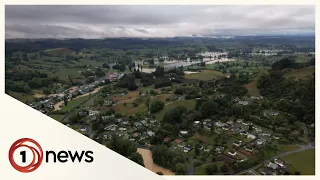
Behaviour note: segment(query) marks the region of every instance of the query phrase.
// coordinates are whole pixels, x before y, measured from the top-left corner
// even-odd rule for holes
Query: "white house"
[[[80,131],[85,132],[86,131],[86,127],[85,126],[81,126],[83,127],[80,127]]]
[[[216,121],[215,126],[220,127],[226,126],[225,125],[225,123],[217,122]]]
[[[272,136],[268,133],[262,133],[259,135],[266,136]]]
[[[243,121],[242,119],[239,119],[235,122],[240,123],[244,122]]]
[[[241,131],[240,134],[241,135],[247,136],[248,134],[249,133],[245,131]]]
[[[261,145],[267,141],[265,140],[260,139],[258,140],[257,140],[256,144],[259,145]]]
[[[155,135],[155,132],[151,131],[148,131],[147,134],[151,137]]]
[[[122,128],[122,127],[117,130],[121,131],[126,131],[126,128]]]
[[[238,147],[242,144],[242,141],[237,141],[239,142],[234,142],[233,144]]]
[[[180,134],[185,135],[189,134],[188,133],[188,131],[180,131]]]
[[[284,162],[279,159],[274,159],[275,165],[276,163],[279,167],[284,168],[285,167]]]
[[[194,124],[197,125],[201,122],[199,121],[194,121]]]
[[[273,136],[273,137],[275,140],[279,140],[281,138],[277,136]]]
[[[270,163],[266,166],[274,170],[278,169],[278,165],[274,163],[270,162],[268,162]]]
[[[230,130],[229,129],[228,127],[224,126],[221,128],[226,131]]]
[[[232,155],[230,156],[234,156],[238,153],[234,151],[229,151],[228,154]]]
[[[247,138],[250,139],[256,139],[256,136],[252,134],[247,134]]]

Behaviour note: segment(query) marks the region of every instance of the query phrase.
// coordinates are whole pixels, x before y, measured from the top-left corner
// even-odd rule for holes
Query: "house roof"
[[[163,139],[165,140],[164,141],[166,142],[170,140],[171,139],[167,137]]]
[[[278,167],[278,165],[274,163],[270,162],[267,166],[272,169],[277,169]]]
[[[178,139],[175,139],[174,142],[177,143],[181,143],[182,141]]]

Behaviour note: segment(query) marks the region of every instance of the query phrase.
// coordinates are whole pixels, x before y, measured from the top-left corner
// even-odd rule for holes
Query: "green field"
[[[89,96],[86,96],[75,99],[68,102],[67,106],[65,106],[63,105],[61,109],[61,111],[69,111],[80,105],[82,103],[90,98],[90,94]]]
[[[284,77],[288,77],[287,78],[291,77],[295,77],[297,79],[303,79],[307,77],[308,76],[312,76],[315,72],[315,68],[314,66],[311,66],[307,67],[299,69],[287,69],[284,75]]]
[[[180,101],[176,101],[164,106],[164,107],[165,108],[160,111],[156,113],[153,114],[156,116],[157,120],[162,120],[166,112],[171,109],[178,106],[182,106],[185,107],[190,110],[195,108],[196,104],[197,103],[193,100],[178,100]]]
[[[212,70],[203,70],[203,71],[199,73],[187,74],[185,76],[186,79],[192,79],[205,80],[203,81],[207,80],[210,80],[215,79],[219,77],[223,76],[223,74],[221,72]]]
[[[62,118],[66,115],[60,114],[53,114],[48,116],[50,116],[50,117],[58,121],[62,120]]]
[[[207,167],[212,164],[215,164],[219,167],[223,166],[224,162],[220,161],[222,162],[216,162],[209,164],[204,165],[197,167],[196,168],[196,175],[208,175],[206,172],[206,167]]]
[[[45,52],[51,55],[56,55],[54,56],[61,55],[69,55],[74,53],[76,52],[72,50],[67,48],[56,48],[54,49],[49,49],[45,50]]]
[[[293,175],[296,171],[298,171],[302,174],[300,175],[315,175],[315,150],[313,149],[310,150],[307,150],[289,155],[281,158],[281,159],[285,161],[286,163],[291,165],[289,168],[289,169]]]

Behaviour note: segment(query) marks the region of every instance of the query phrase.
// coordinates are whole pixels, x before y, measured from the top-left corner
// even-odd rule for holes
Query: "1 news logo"
[[[13,168],[20,172],[24,173],[28,173],[34,171],[39,168],[43,161],[45,156],[45,163],[57,163],[57,161],[61,163],[67,163],[70,159],[73,164],[77,159],[79,163],[83,162],[90,163],[94,160],[92,151],[81,151],[80,153],[77,151],[74,152],[70,151],[64,151],[64,150],[57,152],[50,150],[44,152],[42,148],[38,142],[32,139],[28,138],[23,138],[14,142],[11,146],[9,150],[9,161]],[[84,161],[81,160],[84,158]]]

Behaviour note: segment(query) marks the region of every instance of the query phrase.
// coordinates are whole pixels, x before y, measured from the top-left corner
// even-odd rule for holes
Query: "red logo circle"
[[[39,143],[32,139],[28,138],[23,138],[14,142],[10,148],[9,153],[9,160],[12,166],[18,171],[25,173],[31,172],[35,170],[41,165],[43,158],[43,151]],[[29,165],[25,166],[21,166],[16,163],[13,156],[16,149],[20,148],[18,147],[24,147],[28,148],[32,151],[33,157],[32,161]],[[31,142],[35,147],[30,146],[25,144],[27,141],[30,145]],[[35,148],[36,146],[38,149],[38,150]],[[36,160],[37,158],[37,162]]]

